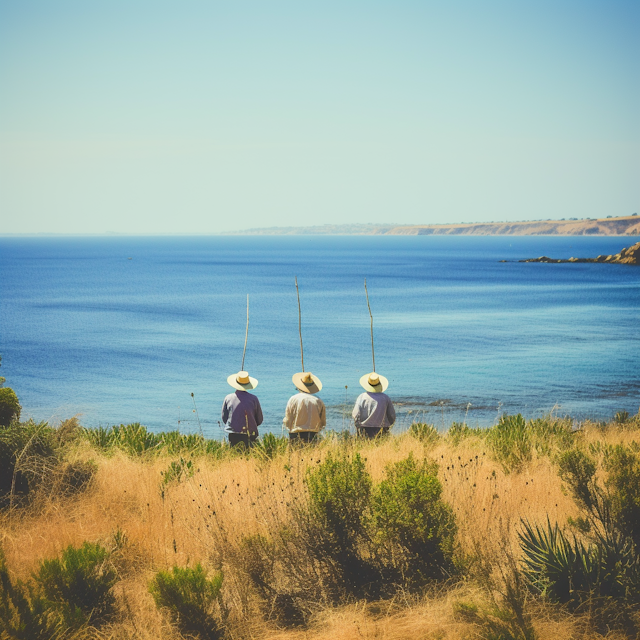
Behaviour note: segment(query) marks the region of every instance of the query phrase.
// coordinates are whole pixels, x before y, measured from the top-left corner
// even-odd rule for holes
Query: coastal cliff
[[[605,255],[601,255],[595,258],[577,258],[573,257],[568,259],[554,259],[544,256],[537,258],[521,260],[519,262],[563,263],[608,263],[617,264],[640,265],[640,241],[632,246],[624,249],[619,254]]]
[[[640,235],[640,217],[634,215],[630,216],[595,219],[546,220],[513,222],[470,223],[421,225],[367,224],[331,224],[302,227],[276,227],[244,230],[233,234],[252,235],[477,235],[592,235],[597,236]]]

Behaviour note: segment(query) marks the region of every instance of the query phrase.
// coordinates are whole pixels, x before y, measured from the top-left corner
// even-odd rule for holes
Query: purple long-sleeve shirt
[[[244,433],[257,435],[258,431],[257,427],[263,422],[263,416],[260,403],[258,397],[246,391],[238,390],[225,397],[222,408],[222,420],[225,425],[225,432],[232,433]]]

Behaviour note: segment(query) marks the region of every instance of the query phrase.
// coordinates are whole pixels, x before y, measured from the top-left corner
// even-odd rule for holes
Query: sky
[[[259,227],[354,223],[422,224],[629,215],[640,210],[640,5],[637,0],[437,1],[282,1],[0,0],[0,233],[210,234]]]

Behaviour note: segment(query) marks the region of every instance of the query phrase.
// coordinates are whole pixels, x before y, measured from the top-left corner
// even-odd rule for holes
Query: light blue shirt
[[[389,427],[396,421],[396,414],[391,400],[385,393],[367,392],[363,392],[357,399],[352,414],[356,427],[374,428]]]

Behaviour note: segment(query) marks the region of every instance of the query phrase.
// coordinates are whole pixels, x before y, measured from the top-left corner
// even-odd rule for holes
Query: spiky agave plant
[[[592,546],[587,547],[574,536],[571,541],[562,531],[556,523],[552,525],[547,517],[546,528],[531,524],[526,520],[521,520],[522,528],[518,533],[523,554],[524,573],[531,586],[545,597],[575,607],[592,592],[599,579],[599,565],[597,556]]]

